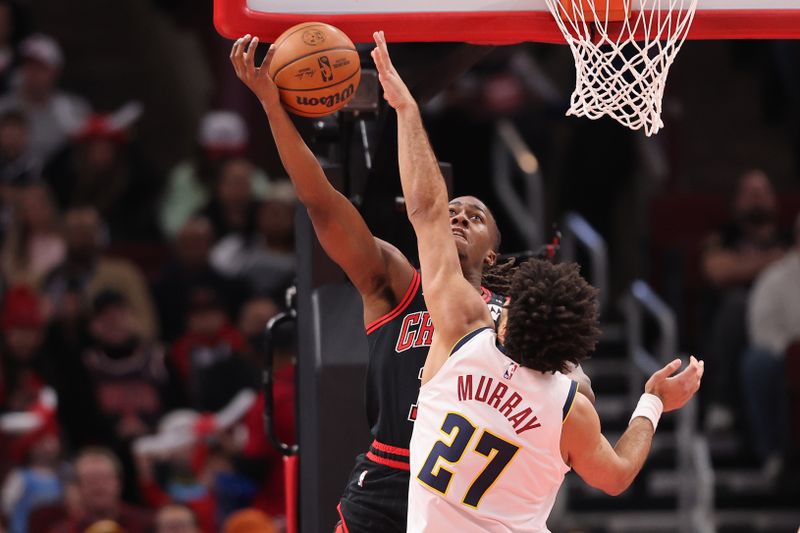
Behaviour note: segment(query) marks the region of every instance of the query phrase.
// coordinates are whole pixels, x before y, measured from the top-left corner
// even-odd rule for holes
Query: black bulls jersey
[[[369,351],[369,359],[366,390],[367,415],[373,437],[385,445],[408,449],[413,428],[413,421],[416,417],[416,406],[421,380],[421,376],[433,335],[433,325],[422,294],[420,273],[415,271],[411,284],[397,307],[385,315],[369,324],[366,329]],[[482,295],[488,306],[494,321],[498,322],[504,302],[504,298],[482,287]]]

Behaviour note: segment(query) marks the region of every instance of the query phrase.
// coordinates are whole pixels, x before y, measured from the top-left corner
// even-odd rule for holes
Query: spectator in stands
[[[2,250],[2,268],[7,281],[12,284],[25,284],[36,287],[40,284],[42,278],[58,265],[62,263],[66,256],[66,245],[60,231],[58,216],[50,191],[44,184],[28,185],[20,191],[15,215],[12,220]]]
[[[46,362],[41,353],[44,329],[44,321],[39,300],[36,294],[29,288],[22,286],[9,289],[4,297],[2,309],[2,342],[0,346],[0,411],[24,411],[36,401],[47,380]]]
[[[221,494],[234,485],[230,482],[238,479],[232,461],[234,451],[228,452],[221,442],[230,440],[227,436],[228,430],[212,427],[213,413],[199,413],[185,408],[167,414],[160,421],[158,434],[140,439],[134,443],[134,451],[141,494],[150,507],[160,507],[176,502],[188,506],[193,512],[197,522],[204,533],[217,533],[220,518],[226,511],[225,506],[221,507],[218,500]],[[235,495],[223,495],[224,500]]]
[[[217,238],[222,238],[232,234],[236,234],[249,238],[255,233],[257,220],[258,202],[253,190],[252,183],[255,177],[256,169],[250,161],[242,157],[236,157],[228,160],[222,165],[214,188],[213,195],[201,213],[210,220]]]
[[[61,524],[70,520],[77,520],[84,515],[83,506],[77,481],[73,468],[62,468],[60,472],[61,476],[61,486],[63,495],[60,501],[49,504],[40,505],[33,509],[28,520],[28,530],[32,533],[48,532],[54,524]]]
[[[742,366],[741,379],[753,443],[760,458],[765,461],[766,471],[773,475],[780,471],[789,445],[789,396],[786,369],[786,350],[794,343],[800,340],[800,215],[795,223],[795,246],[790,252],[767,268],[758,278],[753,288],[748,307],[748,329],[750,336],[750,346],[745,352]]]
[[[238,323],[238,327],[246,341],[246,346],[245,351],[249,360],[256,365],[260,365],[262,360],[262,354],[265,330],[265,326],[270,319],[279,313],[279,309],[274,300],[268,297],[257,295],[248,300],[242,308]]]
[[[16,109],[8,109],[0,115],[0,184],[4,190],[10,187],[21,186],[36,182],[40,179],[42,162],[33,155],[30,150],[30,128],[27,117],[23,112]],[[9,201],[4,193],[3,198]]]
[[[192,215],[205,206],[209,201],[221,168],[229,159],[244,156],[247,147],[248,134],[245,122],[238,114],[228,111],[213,111],[206,114],[201,121],[195,158],[191,161],[185,161],[176,166],[169,175],[166,189],[160,208],[160,223],[163,234],[169,237],[174,237]],[[257,198],[262,198],[270,188],[266,173],[255,168],[250,183],[253,195]]]
[[[39,161],[45,161],[64,145],[70,135],[77,131],[84,122],[89,113],[89,104],[82,98],[59,91],[58,82],[64,61],[61,49],[56,41],[48,36],[37,34],[29,37],[20,43],[20,55],[22,61],[19,84],[13,91],[0,99],[0,112],[10,109],[19,109],[27,115],[31,129],[31,152]]]
[[[29,128],[27,119],[21,111],[11,109],[0,113],[0,242],[4,240],[6,230],[14,214],[14,208],[17,204],[20,188],[40,180],[41,164],[29,151]]]
[[[273,189],[258,208],[255,234],[233,233],[222,239],[214,248],[211,254],[212,264],[226,275],[239,277],[247,281],[248,285],[256,292],[280,297],[282,291],[291,281],[294,275],[295,264],[294,247],[294,215],[296,200],[292,186],[289,182],[284,181],[273,184]]]
[[[163,507],[157,512],[155,521],[156,523],[155,533],[200,533],[200,529],[194,512],[189,508],[183,505],[177,504],[170,504]]]
[[[19,438],[18,446],[23,448],[24,462],[7,476],[2,488],[2,497],[3,511],[9,518],[9,533],[24,533],[35,530],[29,527],[29,516],[38,508],[62,501],[63,491],[60,474],[62,469],[60,437],[54,411],[47,416],[42,417],[40,426],[27,432]]]
[[[173,506],[188,510],[191,514],[191,524],[198,532],[209,533],[217,533],[217,510],[213,484],[215,473],[207,467],[211,461],[197,467],[197,476],[191,464],[192,448],[184,448],[177,452],[160,454],[160,458],[157,462],[154,458],[138,453],[136,454],[137,470],[140,481],[140,490],[147,504],[153,507],[159,507],[163,510]],[[160,510],[156,520],[158,532],[162,530],[161,521],[187,523],[185,513],[174,511],[164,511],[165,517]],[[159,484],[159,480],[163,480],[163,487]],[[225,465],[224,469],[229,469],[230,465]],[[177,453],[183,453],[182,457]]]
[[[127,475],[126,494],[133,494],[135,489],[134,466],[129,444],[136,438],[150,433],[154,430],[159,419],[166,411],[184,403],[179,381],[169,367],[162,346],[152,341],[144,340],[135,329],[131,309],[123,295],[113,290],[105,290],[94,298],[89,329],[91,338],[82,353],[80,361],[88,378],[83,386],[88,387],[93,394],[95,410],[99,413],[100,422],[108,431],[100,436],[105,444],[112,447],[121,460]]]
[[[202,217],[194,216],[189,219],[177,235],[173,243],[173,258],[163,269],[152,290],[158,307],[162,336],[165,341],[170,342],[185,331],[190,296],[193,289],[199,287],[212,287],[223,298],[226,309],[231,316],[235,316],[246,292],[246,287],[240,282],[227,278],[209,263],[209,254],[214,241],[213,230],[208,220]]]
[[[133,447],[138,469],[141,492],[151,507],[160,507],[172,502],[180,502],[193,510],[203,532],[217,533],[221,519],[234,510],[250,504],[264,477],[253,480],[242,473],[240,450],[247,437],[246,427],[242,425],[243,418],[256,403],[256,393],[243,389],[221,410],[215,413],[199,413],[185,408],[171,412],[162,418],[157,434],[138,439]]]
[[[118,523],[126,533],[149,533],[153,524],[150,512],[127,505],[121,501],[122,477],[122,467],[117,457],[107,448],[90,447],[80,452],[74,462],[77,484],[84,508],[82,517],[75,519],[71,519],[53,528],[50,533],[82,533],[90,526],[100,520],[112,520]]]
[[[173,363],[188,390],[191,408],[202,411],[217,411],[227,404],[243,387],[255,388],[258,386],[257,372],[241,354],[245,347],[245,341],[240,332],[231,324],[218,294],[213,287],[198,287],[191,293],[186,332],[174,345],[172,356]]]
[[[158,232],[154,220],[155,212],[153,200],[160,188],[161,181],[139,153],[132,132],[132,125],[141,116],[142,108],[138,102],[129,102],[114,112],[106,114],[92,114],[72,138],[71,142],[44,168],[44,177],[53,189],[59,204],[62,208],[77,205],[91,205],[97,209],[108,224],[113,240],[130,240],[153,238]]]
[[[740,355],[747,344],[745,318],[749,287],[761,272],[785,253],[787,241],[777,222],[778,208],[776,195],[767,175],[758,169],[744,174],[739,180],[733,204],[733,221],[709,238],[702,260],[702,271],[720,298],[710,327],[706,360],[710,366],[707,401],[710,405],[705,423],[710,430],[729,429],[734,424],[737,390],[733,385],[739,372]]]
[[[107,257],[102,254],[106,233],[101,219],[97,211],[91,207],[74,207],[67,211],[64,222],[65,239],[67,247],[66,259],[47,275],[43,285],[43,289],[56,319],[60,319],[68,310],[70,295],[76,288],[83,296],[86,303],[103,290],[112,289],[123,295],[130,308],[134,318],[136,331],[145,339],[154,339],[157,334],[157,328],[155,308],[143,276],[136,266],[127,260]]]
[[[4,93],[8,90],[12,76],[13,69],[15,65],[16,57],[14,38],[14,34],[16,29],[15,12],[15,7],[11,0],[2,0],[0,3],[0,93]]]
[[[127,443],[135,438],[153,431],[160,416],[168,409],[180,403],[175,384],[166,365],[164,353],[160,345],[150,341],[144,341],[134,328],[133,316],[130,307],[122,294],[112,290],[100,292],[94,299],[90,329],[91,342],[83,354],[83,362],[91,379],[87,385],[94,389],[98,407],[114,429],[115,435],[119,441]]]

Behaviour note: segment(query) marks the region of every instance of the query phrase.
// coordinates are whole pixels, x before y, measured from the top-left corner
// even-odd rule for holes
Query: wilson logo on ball
[[[320,105],[328,107],[332,107],[340,103],[345,101],[353,95],[355,91],[354,85],[350,84],[343,91],[331,95],[317,98],[318,97],[311,97],[311,98],[300,96],[296,96],[296,103],[303,106],[316,106]]]

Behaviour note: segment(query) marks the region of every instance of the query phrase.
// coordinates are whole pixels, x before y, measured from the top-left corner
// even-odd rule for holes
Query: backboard
[[[340,28],[355,42],[372,42],[372,31],[383,29],[391,42],[459,41],[488,44],[508,44],[524,41],[564,43],[564,38],[549,11],[545,0],[214,0],[214,24],[221,35],[233,39],[249,33],[256,35],[264,42],[271,42],[288,27],[301,22],[312,20],[330,23]],[[763,39],[800,38],[800,0],[699,0],[694,22],[688,35],[688,39]],[[663,0],[664,9],[669,8],[670,0]],[[633,0],[633,10],[638,4],[638,0]]]

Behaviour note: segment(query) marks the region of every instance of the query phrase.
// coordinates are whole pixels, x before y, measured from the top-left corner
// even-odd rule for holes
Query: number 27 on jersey
[[[449,444],[440,439],[435,443],[417,476],[418,480],[439,493],[445,495],[455,473],[438,464],[440,459],[451,464],[459,463],[478,429],[462,415],[455,413],[448,413],[441,427],[441,431],[452,439]],[[519,450],[518,446],[502,439],[485,429],[478,439],[473,451],[488,458],[487,464],[472,483],[462,499],[462,504],[478,509],[482,497],[500,476]]]

